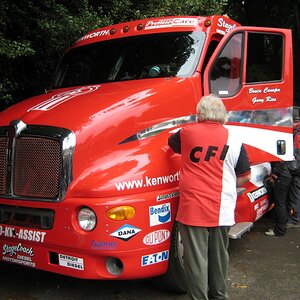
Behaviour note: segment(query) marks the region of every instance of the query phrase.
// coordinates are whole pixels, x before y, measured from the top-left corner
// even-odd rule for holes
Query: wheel
[[[184,250],[180,234],[178,223],[175,221],[172,233],[170,252],[169,264],[167,273],[161,276],[154,278],[153,281],[154,285],[159,288],[180,293],[186,293],[186,284],[183,265],[183,260]]]

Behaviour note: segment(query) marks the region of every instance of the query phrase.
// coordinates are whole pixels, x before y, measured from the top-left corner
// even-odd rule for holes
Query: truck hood
[[[76,142],[73,163],[73,181],[68,190],[68,195],[72,197],[109,195],[132,192],[131,189],[116,189],[115,183],[143,177],[147,171],[147,176],[158,176],[165,168],[169,168],[166,164],[165,154],[161,154],[162,148],[166,145],[167,137],[160,134],[160,138],[150,137],[141,141],[137,138],[141,132],[145,132],[153,126],[183,116],[188,116],[194,114],[199,94],[199,78],[157,78],[142,80],[103,84],[56,90],[24,101],[0,113],[0,126],[8,126],[12,120],[20,120],[28,125],[45,125],[65,128],[74,132],[76,137]],[[162,169],[157,169],[157,165],[161,165]],[[164,133],[169,136],[169,129]],[[168,171],[167,175],[176,172]],[[139,188],[140,193],[145,188]],[[195,99],[194,103],[190,99]],[[179,125],[174,123],[174,127]],[[194,84],[194,80],[198,82]]]
[[[124,122],[124,120],[129,120],[128,125],[128,134],[132,133],[132,129],[138,127],[154,118],[165,117],[172,114],[172,110],[168,110],[164,111],[162,108],[166,107],[179,98],[187,97],[186,93],[193,90],[190,79],[166,78],[159,79],[130,81],[88,86],[67,88],[57,90],[25,100],[9,108],[0,114],[0,126],[8,126],[12,120],[21,120],[28,125],[46,125],[66,128],[73,131],[77,135],[91,128],[97,128],[96,132],[103,132],[109,128],[113,131],[113,127],[119,129],[119,124]],[[152,111],[151,116],[146,113]]]

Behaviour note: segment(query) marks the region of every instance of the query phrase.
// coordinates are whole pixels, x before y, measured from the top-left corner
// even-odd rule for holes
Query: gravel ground
[[[231,240],[229,249],[230,255],[230,267],[228,280],[230,300],[278,300],[300,300],[300,229],[289,229],[285,237],[270,237],[264,235],[264,231],[273,226],[270,219],[264,218],[255,223],[252,229],[239,240]],[[189,300],[185,294],[175,294],[152,287],[151,280],[131,281],[96,281],[75,279],[19,266],[1,263],[0,268],[0,300],[7,300],[75,300],[79,299],[90,300],[94,299],[113,300],[147,300],[152,299]]]

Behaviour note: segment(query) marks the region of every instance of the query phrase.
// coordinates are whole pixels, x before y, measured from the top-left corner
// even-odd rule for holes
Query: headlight
[[[80,228],[86,231],[90,231],[94,229],[96,225],[97,220],[96,215],[90,208],[84,207],[82,208],[81,208],[78,214],[78,218],[77,218]]]
[[[108,218],[112,219],[113,220],[126,220],[132,218],[135,214],[135,208],[130,206],[117,206],[119,207],[110,208],[112,209],[108,210],[106,214]]]

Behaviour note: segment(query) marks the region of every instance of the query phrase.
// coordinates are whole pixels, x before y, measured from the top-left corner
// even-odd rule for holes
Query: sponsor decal
[[[163,262],[163,261],[167,261],[169,258],[169,252],[170,251],[167,250],[163,251],[147,255],[142,256],[141,261],[141,265],[143,266],[147,266]]]
[[[161,28],[178,27],[195,27],[197,24],[197,18],[170,18],[170,19],[152,20],[147,22],[145,28],[145,30]]]
[[[115,186],[118,191],[121,191],[135,189],[151,187],[155,186],[162,185],[174,182],[178,182],[180,173],[178,170],[175,174],[165,175],[166,176],[150,177],[146,176],[145,178],[136,180],[126,181],[115,183]]]
[[[170,222],[171,220],[171,207],[170,203],[167,203],[163,204],[154,206],[150,206],[149,209],[150,222],[150,226],[154,226]]]
[[[157,196],[156,199],[157,202],[165,200],[168,200],[179,196],[179,192],[172,192],[172,193],[160,195]]]
[[[142,230],[131,225],[126,224],[124,225],[112,233],[110,235],[119,239],[126,241],[130,240],[130,239],[141,231]]]
[[[161,230],[154,231],[152,232],[147,234],[143,239],[143,243],[146,245],[156,245],[164,242],[169,239],[170,235],[170,231],[165,229]]]
[[[37,105],[29,109],[28,112],[31,111],[47,111],[52,109],[63,103],[72,99],[75,97],[90,93],[95,91],[101,86],[99,85],[90,85],[92,86],[88,86],[70,90],[57,94]]]
[[[112,250],[116,249],[117,245],[118,244],[114,241],[99,241],[93,240],[91,243],[91,248],[98,250]]]
[[[93,32],[85,35],[76,41],[77,42],[83,41],[84,40],[93,38],[103,36],[109,35],[110,30],[101,30],[99,31]]]
[[[255,220],[257,220],[263,216],[267,211],[269,207],[269,204],[268,199],[266,199],[264,200],[259,203],[259,207],[256,211],[256,216]]]
[[[267,194],[267,190],[264,186],[254,191],[246,193],[249,198],[251,202],[254,202],[260,198]]]
[[[17,245],[5,244],[3,245],[2,252],[2,260],[8,262],[14,263],[30,267],[36,267],[35,262],[31,261],[34,256],[34,251],[32,247],[27,247],[22,245],[22,243],[18,243]]]
[[[59,265],[65,267],[80,270],[84,270],[84,262],[83,258],[80,258],[63,254],[59,254]]]
[[[18,229],[13,227],[1,226],[0,224],[0,236],[15,238],[21,240],[37,242],[43,243],[46,235],[46,232],[39,231],[26,229]]]
[[[236,24],[230,24],[225,21],[222,17],[218,19],[217,26],[220,28],[216,30],[219,34],[225,35],[228,32],[236,27]]]

